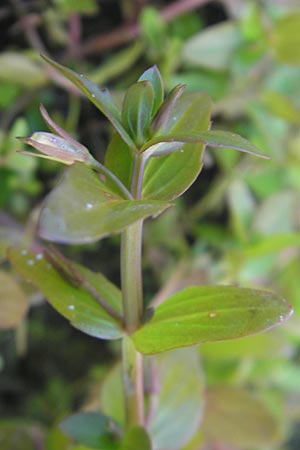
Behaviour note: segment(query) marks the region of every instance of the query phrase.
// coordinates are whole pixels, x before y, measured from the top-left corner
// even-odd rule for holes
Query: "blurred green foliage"
[[[67,345],[75,363],[87,369],[74,380],[61,369],[62,360],[55,371],[48,361],[38,390],[31,389],[29,398],[21,399],[20,394],[30,381],[22,366],[35,346],[42,355],[45,351],[44,339],[59,332],[63,324],[51,327],[43,316],[51,317],[40,295],[14,278],[6,261],[6,248],[13,244],[33,242],[35,247],[40,246],[34,235],[37,216],[43,197],[53,185],[60,168],[56,163],[27,158],[15,152],[25,146],[14,138],[43,127],[37,108],[41,101],[61,125],[90,148],[96,157],[103,160],[107,137],[111,131],[106,122],[80,97],[42,62],[38,53],[47,51],[54,57],[84,73],[97,84],[109,84],[117,101],[123,97],[124,88],[152,63],[158,64],[169,90],[177,83],[184,83],[190,91],[207,91],[214,101],[213,126],[240,133],[263,149],[272,159],[268,162],[229,151],[206,151],[204,170],[200,179],[185,198],[177,200],[177,210],[169,209],[155,222],[146,224],[145,247],[146,299],[156,293],[156,300],[190,284],[228,283],[272,288],[288,298],[296,312],[292,320],[281,329],[231,342],[201,345],[197,365],[199,390],[206,389],[203,426],[184,449],[216,448],[218,442],[244,450],[292,449],[292,432],[300,421],[299,317],[300,307],[300,136],[299,132],[300,114],[299,54],[300,7],[294,2],[245,1],[225,2],[202,7],[171,19],[154,7],[166,8],[163,1],[138,9],[143,2],[135,2],[134,8],[128,6],[126,1],[114,2],[118,13],[103,2],[58,0],[46,5],[39,1],[24,8],[8,6],[4,11],[10,24],[9,40],[3,41],[0,56],[0,238],[1,284],[0,293],[1,317],[0,412],[11,416],[0,422],[0,449],[84,450],[54,427],[58,416],[64,417],[74,408],[100,409],[118,419],[120,405],[108,403],[107,392],[118,392],[117,366],[112,368],[110,361],[98,362],[98,351],[88,352],[62,332],[59,343],[54,339],[55,352],[59,355],[63,346]],[[116,248],[113,241],[90,245],[88,249],[78,246],[69,251],[78,259],[103,270],[103,262],[95,260],[96,249],[108,260]],[[170,442],[174,437],[164,433],[169,422],[175,420],[170,411],[161,411],[157,432],[163,448],[174,448]],[[136,20],[140,31],[131,43],[127,37],[116,47],[110,33],[111,27],[133,29]],[[181,374],[170,353],[162,362],[160,370]],[[176,396],[173,379],[164,385],[162,395]],[[223,9],[224,21],[208,25],[218,7]],[[106,276],[115,277],[116,268],[107,263]],[[118,346],[113,343],[109,349],[110,356],[117,358]],[[184,414],[184,394],[178,406],[177,415]],[[15,410],[9,404],[11,396],[19,398]],[[102,32],[109,43],[105,46],[98,37]],[[31,314],[24,320],[25,310],[29,307]],[[185,363],[192,368],[195,355],[189,355],[193,361]],[[22,28],[22,19],[27,19],[27,26]],[[202,387],[202,371],[206,387]],[[134,443],[135,435],[127,437]]]

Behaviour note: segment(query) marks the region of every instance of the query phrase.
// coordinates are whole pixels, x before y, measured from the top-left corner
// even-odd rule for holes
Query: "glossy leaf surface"
[[[215,387],[208,390],[206,397],[206,407],[203,424],[203,430],[206,441],[217,441],[234,446],[240,449],[259,448],[268,448],[273,446],[281,439],[280,426],[278,421],[270,412],[264,403],[250,392],[242,388],[228,387]]]
[[[199,362],[199,355],[197,349],[178,349],[159,355],[153,360],[154,368],[154,375],[153,382],[156,378],[159,387],[156,399],[156,406],[149,427],[150,433],[153,438],[153,444],[155,449],[181,450],[184,445],[189,441],[199,426],[201,418],[203,405],[203,379]]]
[[[156,309],[152,320],[145,325],[131,336],[138,351],[145,354],[156,353],[174,348],[192,345],[203,342],[234,339],[266,330],[287,320],[292,315],[292,308],[286,300],[270,292],[244,288],[239,288],[228,286],[200,286],[185,289],[171,296]]]
[[[42,55],[43,59],[51,65],[65,77],[69,79],[103,114],[107,117],[127,144],[132,148],[135,148],[135,145],[131,138],[125,129],[122,123],[120,111],[115,104],[109,92],[106,88],[100,89],[91,81],[82,74],[79,74],[72,70],[56,62],[44,55]]]
[[[53,307],[63,316],[70,321],[73,326],[90,335],[98,338],[107,339],[115,339],[120,338],[123,334],[120,324],[107,313],[92,295],[67,281],[45,258],[42,253],[35,254],[24,249],[16,248],[11,248],[8,255],[11,262],[17,271],[23,278],[36,286],[45,296]],[[109,304],[118,312],[121,313],[121,295],[119,290],[101,274],[92,272],[84,267],[74,263],[75,268],[79,271],[105,300]]]
[[[23,319],[28,309],[28,303],[26,299],[25,295],[21,288],[16,281],[10,274],[0,270],[0,308],[1,312],[0,317],[0,329],[8,329],[17,326]]]
[[[97,412],[86,412],[84,413],[80,413],[74,414],[66,418],[59,423],[59,428],[67,435],[79,443],[95,449],[101,449],[105,447],[108,450],[116,449],[116,439],[112,431],[116,428],[116,424],[109,417]]]
[[[48,196],[41,212],[39,223],[39,233],[42,238],[56,242],[67,243],[81,243],[92,242],[107,235],[120,232],[126,227],[136,221],[159,213],[169,206],[166,202],[135,200],[125,200],[108,188],[93,171],[82,164],[75,164],[65,172],[60,183]]]
[[[123,123],[129,134],[139,147],[141,146],[147,138],[147,136],[150,124],[154,102],[154,90],[152,84],[148,81],[140,81],[135,83],[126,91],[123,103],[122,118]]]
[[[194,181],[200,172],[202,167],[202,159],[204,148],[204,144],[200,143],[189,143],[182,145],[181,149],[177,150],[173,153],[155,158],[150,158],[146,166],[144,178],[142,198],[147,199],[171,200],[182,194]],[[172,110],[172,114],[169,117],[166,126],[170,134],[174,129],[184,131],[187,129],[192,131],[197,130],[208,130],[211,105],[208,95],[199,93],[193,93],[193,97],[188,93],[180,96]]]

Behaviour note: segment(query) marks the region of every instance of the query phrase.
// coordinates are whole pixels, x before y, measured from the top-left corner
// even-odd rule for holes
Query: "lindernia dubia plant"
[[[205,342],[232,339],[264,331],[285,321],[291,316],[292,308],[286,301],[272,292],[231,286],[191,286],[173,294],[156,307],[144,307],[141,262],[143,223],[145,219],[157,216],[171,206],[173,200],[183,194],[196,179],[201,170],[205,145],[216,147],[227,147],[265,158],[255,146],[240,136],[228,132],[210,130],[211,101],[204,92],[184,92],[184,85],[177,85],[165,98],[162,79],[158,67],[150,67],[125,93],[122,108],[118,108],[107,89],[100,89],[85,77],[45,57],[43,58],[81,90],[107,118],[116,130],[109,144],[103,164],[94,159],[87,149],[53,121],[42,106],[41,113],[51,132],[36,132],[27,138],[19,138],[40,152],[22,152],[62,162],[68,166],[59,183],[46,199],[41,209],[38,226],[38,236],[46,241],[66,244],[89,243],[116,233],[121,233],[121,289],[99,273],[94,273],[83,266],[69,260],[52,246],[44,245],[44,252],[36,254],[28,248],[11,248],[9,252],[10,261],[22,277],[31,282],[43,293],[53,307],[75,327],[96,338],[122,341],[122,363],[115,371],[106,387],[108,400],[101,402],[101,412],[78,413],[63,420],[60,425],[61,429],[84,448],[148,450],[174,450],[199,448],[186,446],[200,427],[203,397],[202,384],[194,345]]]

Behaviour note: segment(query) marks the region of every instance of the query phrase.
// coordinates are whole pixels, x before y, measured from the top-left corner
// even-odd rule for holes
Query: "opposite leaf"
[[[199,343],[237,338],[263,331],[286,321],[291,315],[293,310],[286,300],[270,292],[244,288],[239,288],[228,286],[200,286],[185,289],[171,296],[155,310],[154,318],[133,334],[132,338],[137,350],[142,353],[147,354],[157,353],[175,348],[193,345]]]
[[[75,164],[65,172],[60,183],[48,196],[42,209],[39,222],[39,233],[42,238],[55,242],[68,243],[82,243],[93,242],[112,233],[117,233],[136,221],[153,215],[157,215],[169,206],[167,202],[135,200],[125,200],[103,183],[94,171],[81,164]]]
[[[32,283],[43,293],[50,303],[59,313],[70,321],[73,326],[90,335],[98,338],[107,339],[119,339],[123,334],[123,330],[119,322],[109,315],[92,295],[67,281],[58,270],[47,261],[42,253],[35,254],[19,248],[10,248],[8,254],[9,260],[21,276],[28,281]],[[101,274],[93,272],[79,265],[74,263],[74,267],[105,300],[117,313],[121,314],[121,295],[119,290]]]

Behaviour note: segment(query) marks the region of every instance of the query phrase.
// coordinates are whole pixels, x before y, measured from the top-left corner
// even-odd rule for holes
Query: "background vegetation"
[[[158,64],[169,91],[177,82],[186,84],[188,90],[206,90],[214,100],[213,127],[238,132],[260,147],[273,160],[267,161],[229,151],[206,151],[205,166],[198,181],[186,195],[154,222],[146,222],[144,248],[145,298],[156,296],[156,300],[188,284],[239,284],[243,286],[270,288],[288,298],[295,308],[295,315],[284,327],[256,336],[230,342],[203,345],[199,350],[202,365],[197,365],[198,377],[202,377],[205,394],[205,412],[201,432],[185,449],[206,448],[213,450],[236,449],[254,450],[275,449],[299,449],[300,395],[299,343],[300,239],[300,85],[299,81],[300,9],[298,2],[225,0],[221,2],[199,0],[161,1],[31,0],[12,0],[0,6],[1,41],[0,66],[0,308],[1,347],[0,362],[0,442],[2,450],[62,450],[76,448],[54,425],[72,410],[93,409],[105,404],[105,392],[113,389],[114,365],[118,355],[118,346],[100,342],[79,333],[49,307],[41,295],[18,279],[6,261],[6,248],[12,244],[33,242],[37,249],[39,244],[34,235],[36,219],[42,200],[56,182],[63,168],[54,162],[26,157],[17,153],[25,147],[14,138],[46,128],[39,114],[39,104],[43,103],[54,119],[90,149],[95,157],[102,161],[111,130],[101,114],[41,60],[39,53],[43,52],[85,74],[99,85],[108,85],[118,99],[124,91],[149,65]],[[119,236],[92,245],[67,247],[68,255],[96,270],[100,270],[117,283],[119,279]],[[179,413],[174,404],[173,414],[165,412],[165,426],[171,424]],[[176,429],[171,430],[176,441]]]

